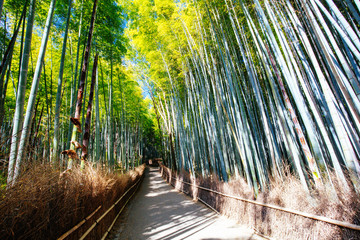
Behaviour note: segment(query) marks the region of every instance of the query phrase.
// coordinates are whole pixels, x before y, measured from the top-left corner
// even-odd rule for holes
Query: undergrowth
[[[208,204],[222,214],[236,220],[241,224],[245,225],[264,235],[278,239],[332,239],[360,239],[360,235],[359,231],[349,229],[273,209],[225,197],[181,183],[179,180],[193,183],[197,185],[233,196],[236,196],[263,203],[300,211],[350,223],[360,225],[360,196],[356,192],[342,188],[336,181],[333,181],[336,191],[331,190],[328,183],[310,193],[305,189],[297,178],[289,174],[283,181],[272,181],[271,186],[266,190],[259,194],[255,199],[252,191],[244,179],[232,179],[228,183],[220,182],[217,177],[213,176],[206,178],[198,177],[194,179],[187,172],[175,173],[162,165],[161,170],[164,178],[178,189],[193,197],[194,200],[200,199]],[[175,177],[176,180],[170,178],[169,176]]]
[[[70,170],[63,173],[56,171],[48,165],[38,165],[30,168],[22,175],[14,186],[8,189],[0,189],[1,200],[0,205],[0,239],[56,239],[73,227],[100,206],[100,211],[93,217],[94,219],[105,212],[122,194],[140,178],[144,171],[144,166],[139,167],[133,171],[123,175],[117,174],[110,174],[100,170],[88,166],[83,170],[76,168]],[[69,239],[78,239],[85,230],[80,228]],[[105,228],[112,220],[110,215],[108,220],[104,219]]]
[[[7,184],[7,179],[4,173],[2,172],[0,172],[0,191],[4,190],[6,188]]]

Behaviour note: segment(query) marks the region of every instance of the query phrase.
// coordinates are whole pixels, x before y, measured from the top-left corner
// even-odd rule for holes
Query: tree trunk
[[[11,65],[13,51],[18,33],[19,32],[23,17],[24,19],[25,17],[26,9],[27,5],[25,5],[22,12],[20,19],[12,37],[12,38],[6,50],[0,66],[0,116],[0,123],[2,123],[4,114],[4,100],[2,92],[3,92],[4,83],[4,78],[6,74],[6,70],[7,70],[9,65]]]
[[[95,162],[100,162],[100,122],[99,103],[99,93],[98,74],[98,70],[97,68],[96,75],[96,82],[95,91],[96,117],[96,126],[95,145]]]
[[[110,68],[111,68],[110,73],[110,82],[109,97],[109,101],[108,120],[108,160],[110,169],[112,169],[114,166],[113,145],[113,135],[112,116],[113,113],[112,108],[112,95],[113,75],[113,58],[112,53],[111,51]]]
[[[71,11],[72,0],[69,0],[68,5],[68,9],[66,27],[64,35],[64,39],[63,44],[61,57],[59,74],[57,91],[56,100],[55,112],[54,127],[53,149],[52,163],[53,162],[55,166],[56,168],[58,164],[58,150],[59,142],[58,144],[59,138],[59,123],[61,100],[61,96],[62,84],[64,68],[65,61],[66,49],[68,33],[69,25],[70,21]]]
[[[173,134],[171,133],[170,132],[169,137],[170,145],[172,165],[172,170],[176,171],[177,170],[176,159],[175,153],[175,149],[173,141]]]
[[[81,160],[81,168],[83,169],[85,165],[85,161],[87,160],[88,154],[88,150],[90,135],[91,115],[92,105],[94,93],[95,81],[96,81],[97,65],[98,55],[96,55],[94,61],[92,74],[92,78],[88,103],[85,124],[85,131],[83,139],[82,153]]]
[[[3,6],[4,0],[0,0],[0,17],[1,17]]]
[[[8,177],[7,182],[9,187],[13,184],[14,168],[18,147],[18,143],[20,136],[20,132],[22,128],[22,120],[24,108],[24,103],[26,87],[28,68],[31,45],[33,25],[34,21],[36,0],[31,0],[30,5],[28,18],[27,23],[25,39],[23,54],[21,62],[21,66],[20,70],[18,87],[17,92],[16,105],[14,117],[13,122],[13,128],[11,140],[11,144],[9,162],[8,173]]]
[[[31,125],[32,116],[36,99],[40,78],[42,65],[44,58],[52,21],[56,0],[52,0],[50,4],[49,10],[44,30],[42,39],[38,58],[31,89],[26,112],[24,124],[19,145],[19,148],[16,161],[16,165],[14,171],[14,182],[19,174],[21,165],[28,141],[29,129]]]
[[[92,15],[90,25],[88,36],[87,43],[85,50],[84,61],[80,77],[80,85],[78,91],[75,113],[74,117],[69,118],[76,127],[78,132],[81,132],[81,128],[80,117],[82,104],[83,94],[85,87],[86,74],[88,67],[89,63],[88,65],[90,54],[91,44],[93,33],[95,23],[95,19],[97,7],[97,4],[98,0],[94,0]],[[70,156],[68,164],[68,169],[72,168],[72,166],[73,158]],[[76,133],[75,128],[72,135],[72,142],[75,142],[76,138]],[[71,146],[71,150],[74,150],[74,146]]]
[[[85,50],[84,61],[80,77],[80,85],[78,91],[77,101],[76,106],[74,118],[72,118],[72,121],[77,128],[78,128],[78,132],[81,132],[80,116],[81,112],[83,96],[84,92],[85,86],[86,75],[89,63],[91,44],[93,33],[95,21],[96,12],[97,8],[97,1],[99,0],[94,0],[93,10],[90,25],[87,42],[86,48]]]

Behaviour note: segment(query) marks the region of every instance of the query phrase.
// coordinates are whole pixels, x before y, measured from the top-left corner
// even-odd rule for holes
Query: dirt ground
[[[151,168],[146,170],[143,182],[134,197],[119,218],[108,236],[108,239],[162,239],[166,240],[179,239],[213,240],[218,239],[226,239],[233,240],[238,239],[245,240],[252,239],[257,240],[262,238],[254,234],[252,230],[246,228],[238,225],[234,222],[218,215],[200,203],[197,203],[185,195],[175,190],[162,179],[157,168]]]

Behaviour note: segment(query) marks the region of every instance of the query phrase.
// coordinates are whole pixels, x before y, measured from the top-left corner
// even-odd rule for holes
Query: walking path
[[[165,182],[161,177],[157,168],[151,168],[146,170],[144,179],[138,191],[118,219],[109,235],[108,239],[129,239],[133,240],[142,239],[161,239],[165,240],[182,239],[210,240],[223,239],[235,240],[262,239],[254,234],[252,230],[247,229],[224,217],[220,217],[212,211],[200,203],[196,203],[187,196],[178,192]]]

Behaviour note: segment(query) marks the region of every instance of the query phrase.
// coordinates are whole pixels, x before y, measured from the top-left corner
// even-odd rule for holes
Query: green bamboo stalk
[[[88,103],[86,118],[85,123],[85,131],[83,139],[82,153],[81,158],[81,168],[82,170],[85,166],[85,162],[88,158],[89,146],[90,133],[91,117],[92,104],[93,100],[94,92],[96,77],[97,70],[98,54],[95,57],[93,65],[92,78]]]
[[[68,5],[68,11],[67,15],[66,26],[64,34],[64,38],[63,42],[61,58],[60,63],[60,67],[58,81],[55,110],[54,126],[54,130],[53,147],[52,158],[51,158],[54,165],[56,167],[58,166],[59,150],[59,129],[61,98],[61,92],[63,76],[65,61],[66,49],[68,33],[69,26],[71,14],[72,0],[69,0]]]
[[[21,135],[20,143],[19,144],[19,148],[16,160],[16,165],[14,171],[14,182],[19,175],[21,169],[21,165],[25,155],[26,148],[27,148],[29,132],[34,108],[38,89],[39,85],[41,70],[45,54],[52,21],[56,0],[52,0],[50,4],[49,10],[44,30],[42,39],[38,58],[33,79],[32,85],[29,98],[23,127]]]
[[[81,132],[81,127],[80,118],[81,110],[82,106],[83,94],[85,87],[85,83],[86,75],[89,63],[91,44],[95,22],[96,13],[98,0],[94,0],[92,13],[90,25],[88,35],[87,44],[85,50],[84,60],[81,72],[80,79],[80,85],[78,91],[76,106],[74,117],[69,118],[75,126],[74,131],[73,129],[72,135],[71,142],[74,143],[76,142],[76,138],[77,132]],[[68,162],[67,168],[70,169],[72,168],[74,158],[70,155]],[[70,150],[75,151],[75,144],[71,146]]]
[[[30,3],[29,13],[27,23],[25,39],[24,47],[21,64],[18,87],[17,92],[16,105],[13,122],[13,127],[11,139],[11,144],[9,162],[8,173],[8,177],[7,181],[9,187],[14,183],[14,167],[16,163],[16,159],[18,148],[18,144],[22,127],[22,123],[24,107],[24,103],[26,87],[27,77],[29,58],[31,48],[31,44],[33,25],[34,21],[36,0],[31,0]]]

